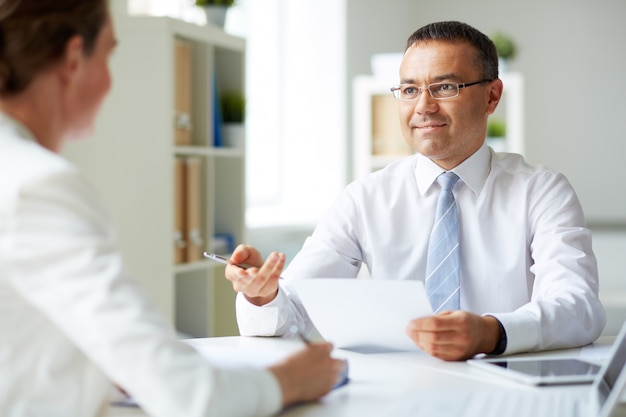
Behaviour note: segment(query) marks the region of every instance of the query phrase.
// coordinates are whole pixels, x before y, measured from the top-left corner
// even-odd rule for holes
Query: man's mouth
[[[445,123],[428,123],[424,124],[418,124],[414,126],[416,128],[422,130],[429,130],[438,128],[442,127],[446,125]]]
[[[445,121],[439,120],[421,118],[416,118],[410,122],[411,127],[415,129],[424,130],[428,130],[440,128],[446,126],[447,124]]]

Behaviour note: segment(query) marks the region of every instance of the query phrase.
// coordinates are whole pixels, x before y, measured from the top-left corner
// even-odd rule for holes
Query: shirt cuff
[[[538,340],[540,336],[540,332],[537,328],[538,324],[536,319],[529,313],[519,312],[501,313],[497,313],[493,314],[489,313],[485,314],[496,318],[504,331],[506,338],[506,345],[504,350],[501,354],[511,354],[521,352],[526,352],[531,350],[538,345]]]
[[[242,336],[277,336],[279,312],[286,302],[286,296],[280,286],[277,296],[270,302],[262,306],[257,306],[249,302],[243,293],[238,293],[236,299],[236,306],[237,320],[239,331]]]
[[[504,353],[506,349],[508,343],[506,331],[500,320],[493,316],[490,316],[495,318],[498,324],[499,328],[499,337],[498,341],[494,350],[487,354],[494,355],[500,355]]]

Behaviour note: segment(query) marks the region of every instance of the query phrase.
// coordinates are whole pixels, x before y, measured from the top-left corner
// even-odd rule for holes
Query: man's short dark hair
[[[429,24],[417,30],[408,38],[405,50],[417,43],[433,40],[452,42],[465,42],[474,48],[476,52],[476,64],[482,73],[482,78],[492,80],[498,78],[498,55],[493,41],[487,36],[478,30],[468,24],[456,21],[444,21]]]

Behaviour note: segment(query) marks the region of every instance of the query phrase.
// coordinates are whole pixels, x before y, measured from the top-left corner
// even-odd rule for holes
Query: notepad
[[[239,368],[243,367],[266,368],[286,358],[297,351],[292,349],[285,350],[268,347],[261,348],[253,342],[247,347],[243,337],[240,343],[235,347],[229,345],[223,346],[219,344],[204,343],[204,339],[189,339],[183,341],[191,346],[210,362],[215,366],[223,369],[228,368]],[[138,407],[138,405],[132,397],[116,388],[114,388],[111,393],[110,404],[115,407]],[[343,359],[345,364],[336,383],[332,387],[332,391],[346,385],[350,382],[349,371],[349,364],[347,359]],[[297,349],[304,349],[303,345]]]
[[[323,338],[334,344],[335,347],[363,352],[408,351],[418,351],[419,349],[404,331],[411,320],[433,314],[422,282],[414,280],[383,280],[343,278],[315,278],[313,279],[295,279],[282,283],[294,291],[303,304],[312,322]]]
[[[260,368],[265,368],[278,362],[286,358],[294,352],[271,349],[261,350],[257,348],[244,348],[241,344],[237,350],[230,347],[213,346],[192,340],[186,341],[205,357],[217,366],[224,368],[233,367],[250,366]],[[349,383],[349,365],[347,360],[343,358],[345,365],[336,384],[331,389],[336,389]]]

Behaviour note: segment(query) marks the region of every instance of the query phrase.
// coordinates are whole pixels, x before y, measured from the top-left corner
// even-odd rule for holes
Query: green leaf
[[[235,0],[195,0],[195,4],[198,6],[217,5],[221,5],[229,7],[234,5]]]
[[[501,32],[497,32],[489,36],[494,43],[499,57],[506,59],[513,59],[516,55],[517,51],[517,47],[515,43],[512,38],[508,35]]]

